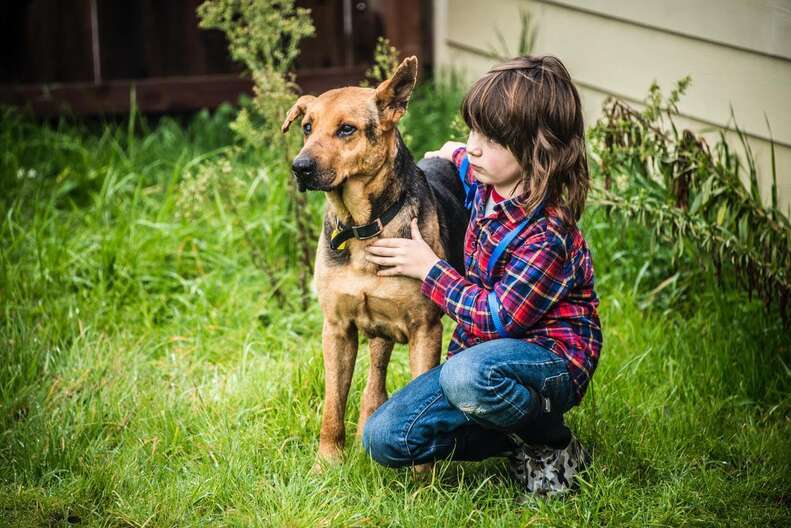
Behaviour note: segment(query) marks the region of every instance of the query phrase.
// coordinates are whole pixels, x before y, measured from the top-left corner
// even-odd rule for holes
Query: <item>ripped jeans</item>
[[[572,436],[564,423],[563,414],[573,406],[574,396],[565,360],[538,345],[510,338],[487,341],[460,351],[445,362],[419,376],[394,394],[370,416],[365,426],[362,439],[364,448],[378,463],[391,467],[406,466],[440,459],[461,460],[480,460],[494,456],[502,456],[514,446],[506,433],[517,432],[527,443],[564,447]]]

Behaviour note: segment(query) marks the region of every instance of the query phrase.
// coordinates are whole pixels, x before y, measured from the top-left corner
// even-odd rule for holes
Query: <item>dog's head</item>
[[[391,77],[374,88],[348,87],[330,90],[317,97],[309,95],[301,96],[288,112],[280,130],[285,134],[293,121],[302,116],[301,124],[305,144],[291,164],[301,192],[307,189],[328,191],[335,189],[351,178],[369,178],[374,175],[386,160],[393,143],[394,128],[404,114],[416,81],[418,61],[414,55],[401,63]]]

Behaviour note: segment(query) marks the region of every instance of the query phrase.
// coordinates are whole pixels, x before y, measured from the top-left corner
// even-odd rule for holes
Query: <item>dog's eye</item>
[[[354,126],[347,124],[343,124],[338,130],[337,134],[341,137],[348,136],[352,134],[356,129]]]
[[[311,123],[308,123],[303,126],[303,131],[305,135],[307,135],[311,133],[312,127]]]

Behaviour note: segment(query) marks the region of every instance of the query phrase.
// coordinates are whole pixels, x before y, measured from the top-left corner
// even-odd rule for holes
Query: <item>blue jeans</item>
[[[362,441],[365,450],[379,463],[393,467],[424,463],[438,459],[476,460],[500,455],[514,447],[506,433],[517,432],[528,443],[564,447],[572,436],[563,421],[563,414],[574,405],[574,397],[565,360],[540,346],[515,339],[504,338],[487,341],[458,352],[442,364],[420,375],[394,394],[370,416],[364,428]]]

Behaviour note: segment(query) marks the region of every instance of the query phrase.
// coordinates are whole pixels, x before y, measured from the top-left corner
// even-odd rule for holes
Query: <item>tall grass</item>
[[[68,121],[45,126],[13,111],[2,111],[0,266],[0,526],[83,525],[98,526],[249,525],[270,526],[523,526],[789,524],[790,512],[791,355],[781,322],[766,317],[759,303],[704,282],[681,306],[646,303],[654,283],[651,261],[664,258],[641,227],[616,222],[597,209],[588,209],[582,226],[594,254],[606,347],[586,401],[568,416],[573,429],[596,458],[579,494],[563,500],[516,500],[521,494],[509,481],[500,458],[480,463],[443,463],[428,477],[380,467],[366,457],[352,435],[368,361],[362,345],[349,404],[347,462],[319,476],[309,472],[317,445],[323,388],[320,332],[322,317],[315,300],[304,313],[299,307],[291,217],[282,176],[268,173],[266,159],[241,156],[229,175],[248,183],[234,214],[216,187],[188,186],[197,169],[232,146],[227,126],[234,113],[228,108],[199,114],[185,127],[169,119],[149,124],[134,115],[129,122],[92,127]],[[416,157],[441,145],[456,104],[452,91],[428,99],[429,86],[411,103],[404,132]],[[396,346],[387,385],[391,393],[409,380],[405,346]],[[269,263],[267,273],[254,264],[247,229]],[[319,223],[323,197],[311,194],[310,222]],[[184,189],[189,187],[190,213],[184,214]],[[446,345],[454,323],[445,318]],[[282,301],[272,294],[273,284],[285,293]]]

